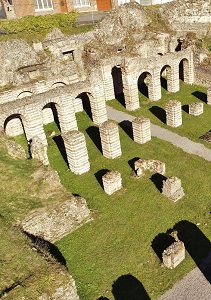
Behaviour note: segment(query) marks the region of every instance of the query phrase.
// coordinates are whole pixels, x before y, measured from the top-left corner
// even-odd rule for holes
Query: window
[[[53,7],[52,0],[34,0],[35,10],[46,10],[53,9]]]
[[[77,7],[86,6],[90,6],[90,0],[74,0],[74,6]]]

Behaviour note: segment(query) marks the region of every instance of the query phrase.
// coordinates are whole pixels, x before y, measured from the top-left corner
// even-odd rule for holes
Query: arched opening
[[[179,79],[185,82],[188,78],[189,74],[188,69],[188,64],[189,64],[187,59],[182,59],[179,64]]]
[[[148,72],[144,72],[139,76],[138,80],[138,84],[139,98],[142,99],[144,95],[145,98],[149,98],[149,93],[148,89],[151,82],[152,78],[151,74]]]
[[[47,125],[45,128],[45,132],[47,130],[46,134],[47,136],[49,135],[51,130],[61,131],[60,130],[60,126],[57,109],[57,104],[50,102],[51,103],[47,103],[42,109],[42,113],[43,125]],[[47,124],[49,124],[53,123],[54,122],[56,126],[53,126]]]
[[[160,74],[160,78],[161,86],[163,89],[168,90],[168,80],[170,80],[171,74],[171,67],[167,65],[165,65],[161,70]]]
[[[111,74],[112,74],[114,90],[115,98],[116,99],[124,106],[125,106],[125,99],[123,89],[122,71],[120,67],[118,66],[116,66],[112,68],[112,70]]]
[[[67,85],[63,82],[55,82],[54,84],[53,82],[52,88],[57,88],[58,87],[65,86]]]
[[[78,107],[79,111],[81,111],[82,106],[88,116],[89,116],[91,120],[92,118],[92,113],[91,109],[90,98],[93,96],[90,93],[84,92],[80,94],[75,98],[74,103],[74,109],[76,113],[77,109],[76,104]]]
[[[20,93],[17,97],[17,99],[22,99],[22,98],[31,96],[34,94],[30,91],[24,91]]]
[[[13,114],[6,118],[6,119],[4,123],[4,131],[7,136],[12,137],[17,136],[23,134],[25,134],[24,129],[24,128],[21,115],[19,114]]]

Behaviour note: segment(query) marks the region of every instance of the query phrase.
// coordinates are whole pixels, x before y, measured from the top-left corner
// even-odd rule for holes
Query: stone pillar
[[[163,180],[162,194],[173,201],[174,202],[175,202],[180,199],[185,195],[182,187],[181,186],[181,181],[179,178],[175,177],[171,177],[164,181]]]
[[[207,104],[210,105],[211,105],[211,87],[208,87],[207,90]]]
[[[92,115],[92,119],[94,124],[99,125],[104,122],[108,120],[106,106],[106,104],[104,96],[104,91],[102,86],[101,85],[97,86],[93,84],[93,94],[94,95],[90,96],[90,103]]]
[[[30,145],[30,150],[32,158],[35,158],[42,162],[43,165],[49,165],[49,162],[47,154],[47,145],[44,145],[39,138],[39,137],[36,136],[32,138]]]
[[[201,102],[193,102],[195,103],[191,103],[189,106],[189,114],[196,116],[198,116],[202,114],[203,114],[203,103]]]
[[[121,150],[121,149],[118,126],[114,123],[111,121],[107,121],[103,123],[102,123],[99,128],[100,135],[102,147],[102,151],[104,156],[110,159],[113,159],[117,157],[120,157],[122,153]]]
[[[66,151],[69,167],[71,171],[78,175],[80,175],[90,170],[90,166],[86,144],[85,138],[84,134],[78,131],[74,130],[66,133],[63,133],[62,136],[64,143]]]
[[[28,140],[28,142],[35,136],[39,138],[42,144],[47,146],[48,145],[45,133],[43,128],[42,111],[37,110],[36,105],[32,104],[34,105],[27,105],[25,108],[25,112],[23,121],[24,125],[24,128],[27,140]]]
[[[189,61],[185,59],[183,61],[183,66],[184,78],[184,82],[188,84],[193,84],[194,82],[194,69],[193,56],[193,52],[191,51],[189,59]]]
[[[78,130],[77,121],[75,115],[74,107],[73,102],[69,95],[67,94],[61,93],[60,96],[61,105],[56,105],[59,120],[60,128],[62,133],[68,132],[74,130]]]
[[[166,105],[166,124],[169,126],[173,127],[177,127],[181,125],[182,125],[182,115],[181,102],[180,102],[176,100],[170,100]]]
[[[134,141],[140,144],[143,144],[151,140],[151,132],[150,123],[150,119],[143,117],[137,117],[132,121],[133,137]]]
[[[173,64],[172,68],[167,69],[167,90],[172,93],[179,91],[179,69],[178,65]]]
[[[155,70],[153,73],[152,77],[149,83],[148,90],[148,96],[151,101],[157,101],[161,99],[161,87],[160,76],[160,72],[159,70]]]
[[[139,103],[138,88],[137,84],[137,80],[134,80],[134,76],[131,72],[131,74],[123,73],[122,76],[123,84],[123,88],[125,100],[125,105],[127,110],[132,111],[133,111],[139,108],[140,107]]]
[[[163,264],[168,268],[174,268],[179,264],[182,262],[185,257],[185,248],[184,243],[180,241],[177,241],[175,242],[167,248],[166,248],[162,254]]]
[[[122,181],[121,174],[117,171],[110,171],[103,175],[102,179],[104,190],[109,196],[118,190],[122,188]]]
[[[74,111],[75,113],[80,112],[84,111],[83,110],[83,104],[81,99],[79,98],[75,98],[73,101]]]
[[[109,64],[107,65],[101,65],[101,72],[103,81],[103,85],[105,98],[106,101],[110,100],[115,99],[114,90],[112,74],[111,65]]]

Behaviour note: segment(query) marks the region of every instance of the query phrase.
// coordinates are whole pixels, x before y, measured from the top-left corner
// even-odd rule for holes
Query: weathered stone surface
[[[143,117],[136,117],[132,122],[133,133],[133,137],[134,141],[140,144],[143,144],[151,140],[151,134],[150,119]]]
[[[137,176],[141,176],[145,175],[145,170],[149,170],[149,171],[158,173],[164,175],[165,173],[165,163],[162,162],[158,160],[150,159],[139,159],[135,161],[134,166],[135,171]]]
[[[49,165],[49,162],[47,154],[47,146],[42,143],[40,139],[40,138],[35,136],[34,138],[33,136],[30,146],[30,150],[32,157],[37,159],[43,163],[43,165]]]
[[[52,204],[52,206],[47,209],[40,209],[36,211],[25,219],[21,224],[22,229],[28,233],[32,234],[35,236],[40,237],[44,239],[53,243],[60,239],[64,236],[72,232],[78,228],[91,219],[90,215],[90,211],[87,206],[85,199],[78,197],[72,197],[71,199],[66,201],[62,203]]]
[[[181,186],[181,181],[179,178],[175,177],[170,177],[165,181],[163,181],[162,194],[173,201],[174,202],[175,202],[180,199],[185,195],[182,187]]]
[[[7,140],[5,141],[8,153],[8,154],[14,158],[21,159],[25,159],[23,160],[27,159],[26,153],[22,146],[16,143],[15,141],[11,140]]]
[[[181,102],[180,102],[176,100],[170,100],[166,105],[166,124],[172,127],[177,127],[181,125],[182,125],[182,115]]]
[[[164,251],[162,254],[162,257],[164,265],[168,268],[174,268],[184,260],[185,256],[185,248],[184,243],[180,241],[176,241],[166,249]]]
[[[104,175],[103,175],[102,179],[104,190],[108,195],[110,195],[122,188],[122,181],[121,174],[117,171],[109,171]]]
[[[203,112],[203,103],[199,102],[193,102],[195,103],[191,103],[189,106],[189,114],[196,116],[198,116],[202,114]]]

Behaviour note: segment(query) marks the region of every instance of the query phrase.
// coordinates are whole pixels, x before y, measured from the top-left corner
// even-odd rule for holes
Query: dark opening
[[[120,67],[115,66],[115,67],[112,68],[112,74],[114,89],[115,98],[124,106],[125,106],[125,100],[123,90],[122,72]]]
[[[149,80],[149,76],[152,76],[149,73],[145,72],[141,74],[138,79],[138,88],[139,92],[143,94],[144,96],[148,98],[148,90],[147,81]]]
[[[46,104],[43,108],[43,110],[46,108],[51,108],[53,115],[54,121],[56,124],[59,130],[61,130],[60,127],[60,125],[57,111],[56,106],[54,103],[50,103]]]
[[[73,61],[74,59],[74,50],[70,50],[66,51],[62,51],[63,55],[67,56],[69,59]]]
[[[179,79],[182,79],[180,80],[184,81],[184,69],[183,60],[182,60],[179,65]]]
[[[85,92],[84,92],[80,94],[75,98],[80,98],[82,100],[83,108],[87,114],[90,118],[92,121],[92,113],[91,109],[90,100],[88,94]]]

